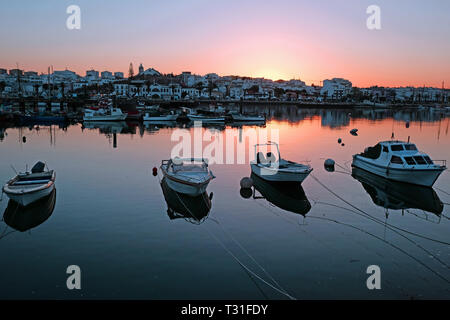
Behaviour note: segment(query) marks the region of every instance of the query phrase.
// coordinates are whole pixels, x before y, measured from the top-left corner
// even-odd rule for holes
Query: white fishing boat
[[[184,194],[192,196],[197,196],[205,192],[210,181],[215,178],[212,172],[209,170],[208,165],[205,159],[185,158],[174,158],[176,159],[163,160],[160,168],[166,180],[168,186],[175,191]]]
[[[433,186],[435,182],[443,171],[446,170],[446,160],[433,160],[425,153],[420,152],[417,148],[415,144],[399,141],[385,141],[379,143],[373,147],[366,148],[365,152],[353,156],[353,161],[352,166],[362,169],[387,179],[429,187]],[[434,163],[439,161],[441,164]]]
[[[32,169],[31,173],[27,172],[18,174],[3,186],[3,192],[12,200],[23,206],[26,206],[49,195],[54,190],[56,174],[53,170],[44,171],[45,167],[44,163],[38,161]]]
[[[85,109],[85,110],[83,118],[84,121],[124,121],[127,117],[127,113],[123,113],[121,109],[119,108],[115,108],[111,107],[107,109],[105,109],[101,108],[97,110],[89,109]]]
[[[286,182],[288,181],[303,182],[313,169],[310,166],[282,159],[279,150],[278,143],[270,142],[266,144],[259,144],[255,145],[255,155],[256,161],[251,161],[251,169],[254,174],[267,181],[282,181]],[[259,151],[260,149],[273,150],[266,153],[266,157],[263,152]]]
[[[157,115],[150,113],[145,113],[145,114],[143,117],[143,121],[176,121],[179,115],[174,113],[162,114]]]
[[[200,121],[206,123],[220,123],[225,122],[225,117],[223,116],[214,116],[195,114],[187,114],[187,118],[188,117],[190,121]]]
[[[242,114],[238,112],[234,111],[230,112],[229,111],[229,116],[232,122],[262,122],[266,121],[266,120],[265,116],[257,115],[250,115]]]

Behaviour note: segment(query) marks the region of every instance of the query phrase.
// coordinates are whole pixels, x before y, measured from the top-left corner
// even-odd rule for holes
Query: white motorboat
[[[23,206],[26,206],[49,195],[54,190],[56,175],[53,169],[44,172],[45,164],[38,161],[32,169],[31,173],[27,172],[18,174],[3,186],[3,192],[12,200]]]
[[[267,181],[282,181],[286,182],[288,181],[303,182],[313,169],[310,166],[282,159],[279,150],[278,143],[270,142],[266,144],[259,144],[255,145],[255,155],[256,161],[251,161],[251,169],[254,174]],[[275,149],[277,150],[267,152],[265,157],[264,152],[258,151],[260,148],[271,149]]]
[[[212,172],[209,170],[208,165],[205,159],[185,158],[174,158],[176,159],[163,160],[160,168],[161,168],[163,174],[166,179],[167,185],[176,192],[192,196],[197,196],[205,192],[210,181],[215,178]]]
[[[248,115],[242,114],[238,112],[234,111],[233,111],[229,113],[229,116],[232,122],[262,122],[266,121],[266,120],[265,116],[255,115]]]
[[[214,116],[195,114],[187,114],[187,118],[188,117],[190,121],[200,121],[206,123],[221,123],[225,122],[225,117],[223,116]]]
[[[174,113],[165,114],[153,115],[150,113],[145,113],[145,114],[143,117],[143,121],[176,121],[179,115]]]
[[[109,107],[111,108],[105,109],[101,108],[97,110],[89,109],[85,109],[84,115],[83,118],[84,121],[124,121],[127,117],[127,113],[123,113],[121,109],[119,108],[115,108]]]
[[[424,186],[431,187],[446,168],[446,160],[433,160],[426,154],[419,151],[415,144],[399,141],[385,141],[379,143],[373,147],[366,148],[365,152],[353,156],[353,161],[352,166],[362,169],[387,179]],[[434,162],[440,162],[443,164],[437,164]]]

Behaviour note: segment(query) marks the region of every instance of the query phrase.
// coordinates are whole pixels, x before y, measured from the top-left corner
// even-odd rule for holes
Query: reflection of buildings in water
[[[167,213],[170,219],[172,220],[181,218],[195,224],[199,224],[205,221],[211,209],[212,204],[211,200],[212,198],[212,194],[208,197],[206,192],[198,196],[193,197],[179,193],[170,188],[165,179],[167,178],[162,178],[161,185],[164,197],[168,207]]]
[[[353,168],[352,172],[352,176],[361,183],[366,191],[370,196],[374,204],[383,208],[395,210],[419,209],[439,215],[442,213],[444,206],[435,191],[431,188],[425,187],[399,182],[392,181],[378,176],[358,168]]]
[[[277,207],[287,211],[305,216],[311,210],[311,205],[300,182],[270,182],[263,179],[252,173],[251,178],[253,181],[254,190],[253,191],[253,199],[265,199]],[[257,196],[256,191],[258,191],[262,196]]]
[[[4,140],[5,136],[7,135],[6,130],[5,128],[0,128],[0,142]]]
[[[54,189],[51,194],[25,207],[12,200],[9,200],[8,205],[3,215],[3,218],[6,224],[10,227],[21,232],[24,232],[40,225],[46,221],[52,215],[56,201],[56,189]]]
[[[350,116],[348,110],[346,111],[334,110],[322,110],[321,115],[321,125],[325,127],[335,128],[339,128],[344,127],[349,125],[350,121]]]

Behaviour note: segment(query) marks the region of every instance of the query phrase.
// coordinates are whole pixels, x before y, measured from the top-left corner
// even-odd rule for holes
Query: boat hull
[[[24,207],[29,205],[49,195],[53,191],[55,187],[54,183],[52,183],[49,187],[41,190],[27,193],[20,194],[7,192],[8,191],[4,191],[7,196],[12,200],[16,202]]]
[[[303,172],[293,172],[285,171],[281,169],[277,170],[273,168],[268,168],[259,166],[256,164],[251,164],[251,169],[254,174],[263,179],[268,181],[289,182],[297,182],[301,183],[307,178],[311,171],[312,170],[307,170]]]
[[[183,194],[193,197],[198,196],[206,192],[207,187],[210,181],[209,180],[205,182],[196,184],[189,184],[175,179],[169,175],[166,175],[166,179],[165,180],[168,186],[168,187],[177,192]]]
[[[444,169],[407,169],[389,168],[384,166],[376,165],[364,160],[361,156],[354,156],[352,166],[361,169],[390,180],[408,183],[421,186],[432,187]]]
[[[167,116],[163,116],[157,117],[159,116],[153,117],[149,117],[145,116],[143,117],[143,121],[153,121],[157,122],[164,121],[176,121],[178,117],[178,115],[169,115]]]
[[[127,118],[127,114],[119,114],[117,115],[98,116],[93,116],[85,115],[83,118],[84,121],[123,121]]]
[[[225,118],[223,117],[209,117],[188,115],[189,120],[192,121],[200,121],[206,123],[220,123],[225,122]]]
[[[237,122],[264,122],[265,120],[265,118],[261,116],[255,116],[237,115],[231,115],[231,117],[232,121]]]

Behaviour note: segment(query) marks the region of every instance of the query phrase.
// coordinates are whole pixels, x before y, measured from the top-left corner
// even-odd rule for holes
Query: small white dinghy
[[[56,174],[53,170],[44,171],[45,167],[45,164],[41,162],[37,162],[32,169],[31,173],[29,172],[21,173],[17,174],[14,178],[7,182],[3,187],[3,192],[12,200],[23,206],[26,206],[50,194],[54,190]]]
[[[270,142],[266,144],[259,144],[255,145],[255,155],[256,161],[251,161],[251,168],[253,173],[263,179],[268,181],[272,181],[289,182],[287,181],[303,182],[313,169],[310,166],[282,159],[279,150],[278,143]],[[267,149],[275,148],[274,152],[267,152],[265,157],[263,152],[257,150],[261,147]],[[276,155],[273,153],[276,152]]]
[[[197,196],[205,192],[210,181],[215,178],[212,172],[209,170],[207,161],[205,159],[185,158],[176,158],[168,160],[163,160],[160,168],[161,168],[163,174],[166,179],[167,185],[176,192],[192,196]]]

